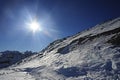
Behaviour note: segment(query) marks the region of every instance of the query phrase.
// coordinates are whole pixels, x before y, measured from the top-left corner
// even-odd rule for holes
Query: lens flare
[[[42,29],[40,23],[39,25],[39,21],[38,23],[35,19],[34,21],[32,21],[27,25],[29,25],[29,29],[34,33],[38,31],[41,31]]]

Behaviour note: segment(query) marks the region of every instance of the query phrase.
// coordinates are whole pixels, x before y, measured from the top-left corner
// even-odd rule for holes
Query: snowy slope
[[[38,54],[31,56],[21,61],[21,63],[15,64],[15,65],[5,69],[0,70],[0,80],[120,80],[120,33],[120,18],[116,18],[116,19],[106,22],[102,24],[97,25],[94,27],[85,31],[79,33],[73,36],[62,39],[57,40],[52,43],[49,45],[43,50]]]

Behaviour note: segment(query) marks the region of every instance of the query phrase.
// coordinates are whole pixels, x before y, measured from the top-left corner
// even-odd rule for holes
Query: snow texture
[[[63,39],[60,39],[55,41],[49,45],[39,53],[24,59],[18,64],[13,65],[8,68],[2,69],[0,71],[0,80],[120,80],[120,40],[119,42],[120,36],[120,18],[116,18],[116,19],[106,22],[102,24],[96,25],[96,26],[92,28],[79,33],[73,36],[68,37]]]

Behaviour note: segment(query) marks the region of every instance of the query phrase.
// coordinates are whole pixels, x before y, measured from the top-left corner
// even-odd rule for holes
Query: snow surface
[[[16,64],[7,68],[0,70],[0,80],[120,80],[120,43],[117,45],[112,42],[112,39],[115,40],[119,38],[120,38],[119,36],[115,37],[115,39],[113,39],[114,37],[115,36],[120,34],[120,18],[116,18],[116,19],[106,22],[102,24],[97,25],[94,27],[85,31],[79,33],[73,36],[62,39],[57,40],[52,43],[49,45],[43,50],[38,54],[34,55],[22,60],[21,63]]]

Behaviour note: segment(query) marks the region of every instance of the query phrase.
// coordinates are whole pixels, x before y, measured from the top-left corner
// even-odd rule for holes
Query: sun
[[[32,32],[34,33],[38,31],[41,31],[42,29],[39,23],[39,21],[38,23],[35,19],[33,22],[32,20],[29,24],[29,27]]]

